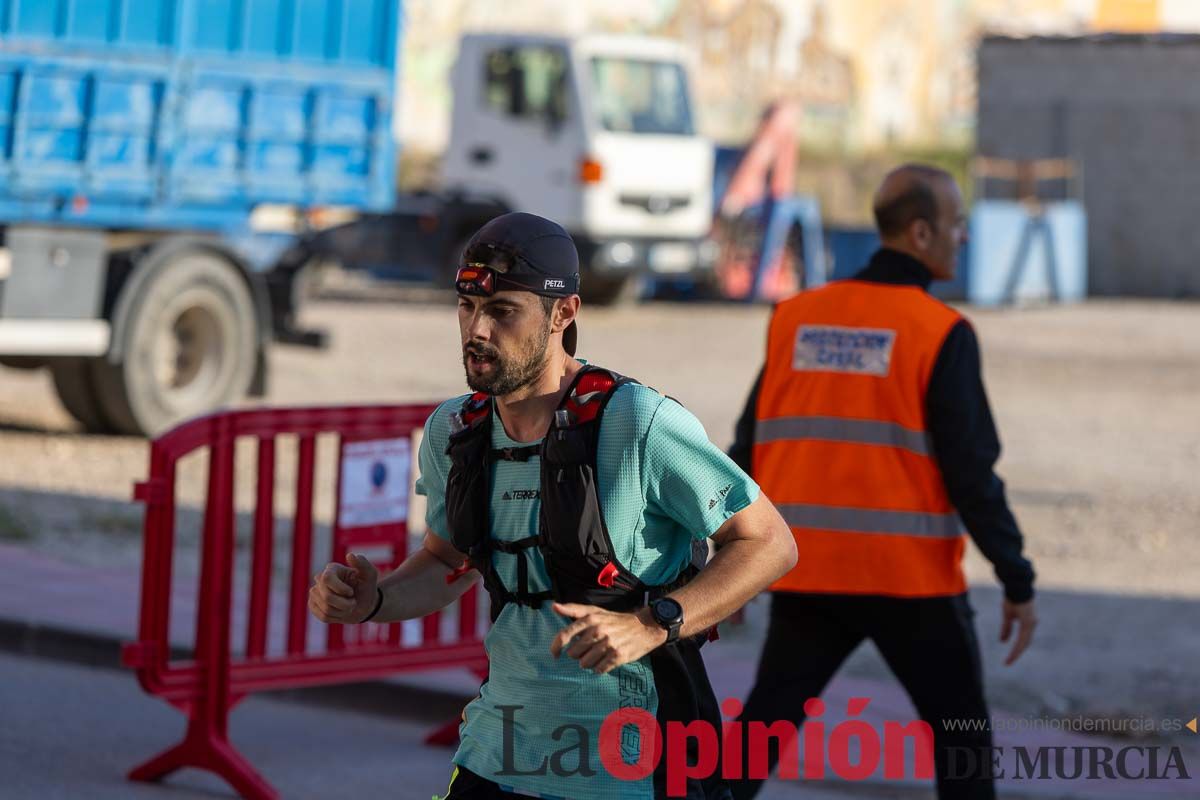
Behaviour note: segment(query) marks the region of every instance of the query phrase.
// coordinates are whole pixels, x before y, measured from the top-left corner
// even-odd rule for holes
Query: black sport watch
[[[654,622],[667,631],[667,644],[677,641],[684,618],[681,604],[669,597],[663,597],[651,602],[649,606]]]

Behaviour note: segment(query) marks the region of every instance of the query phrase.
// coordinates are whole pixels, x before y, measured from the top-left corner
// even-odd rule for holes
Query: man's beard
[[[543,371],[550,330],[547,324],[520,352],[510,357],[502,357],[494,346],[476,342],[468,342],[463,348],[463,364],[468,386],[473,391],[500,397],[510,394],[533,383]],[[468,365],[469,353],[492,358],[492,370],[488,376],[473,376]]]

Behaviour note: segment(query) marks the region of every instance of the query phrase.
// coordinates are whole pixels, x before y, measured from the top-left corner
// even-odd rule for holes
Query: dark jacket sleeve
[[[735,426],[735,439],[728,451],[730,458],[745,472],[753,478],[752,469],[752,455],[755,433],[755,428],[757,401],[764,371],[760,369],[749,395],[742,413]]]
[[[1033,596],[1034,571],[1030,562],[1022,555],[1023,537],[1007,502],[1003,483],[993,470],[1000,453],[1000,444],[983,385],[978,343],[971,325],[962,319],[948,334],[932,371],[927,394],[928,423],[935,453],[952,503],[959,513],[969,533],[985,557],[991,562],[1009,600],[1023,603]]]

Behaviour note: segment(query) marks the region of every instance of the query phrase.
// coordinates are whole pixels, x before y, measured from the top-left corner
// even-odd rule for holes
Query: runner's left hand
[[[653,622],[647,608],[637,613],[623,613],[610,611],[591,605],[567,603],[554,603],[552,607],[555,612],[573,621],[559,632],[549,648],[557,659],[565,649],[566,654],[578,660],[581,667],[602,675],[624,664],[636,661],[665,642],[668,632]]]

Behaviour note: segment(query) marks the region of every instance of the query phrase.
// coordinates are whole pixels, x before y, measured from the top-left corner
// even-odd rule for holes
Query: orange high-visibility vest
[[[944,340],[961,316],[917,287],[846,280],[802,293],[778,305],[770,324],[766,364],[757,403],[753,469],[755,479],[789,524],[798,546],[798,564],[770,588],[777,591],[865,594],[911,597],[943,596],[961,593],[967,588],[960,563],[966,546],[961,523],[949,500],[928,433],[925,399],[930,375]]]

